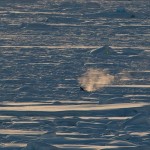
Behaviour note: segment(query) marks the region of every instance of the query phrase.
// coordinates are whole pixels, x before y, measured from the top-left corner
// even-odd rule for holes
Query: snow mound
[[[136,15],[132,12],[128,11],[125,7],[121,6],[118,6],[115,10],[111,11],[105,11],[103,12],[99,11],[95,13],[89,13],[84,16],[89,17],[96,18],[99,17],[97,18],[101,17],[116,18],[133,18],[137,17],[137,15],[135,16]],[[138,15],[139,17],[139,14]]]
[[[124,16],[132,18],[135,18],[135,15],[127,11],[125,7],[121,6],[120,6],[116,8],[116,13],[115,11],[116,15],[120,15],[119,16],[121,15],[123,17]]]
[[[139,50],[141,49],[137,50],[130,48],[126,48],[122,49],[123,51],[123,55],[138,55],[143,52],[143,50]]]
[[[132,142],[118,140],[113,140],[115,141],[112,141],[108,144],[110,145],[112,145],[117,146],[115,145],[120,146],[137,146],[135,144],[131,143]]]
[[[106,127],[106,125],[102,123],[90,122],[82,121],[78,121],[77,123],[77,127],[83,127],[96,128],[100,128],[105,129]]]
[[[145,51],[141,51],[141,53],[139,53],[139,57],[144,58],[148,58],[148,60],[150,56],[150,52]]]
[[[55,147],[45,143],[38,142],[35,142],[27,144],[27,147],[22,149],[23,150],[57,150],[60,148]]]
[[[120,6],[118,8],[117,6],[116,12],[119,13],[127,13],[126,9],[124,7]]]
[[[104,45],[104,46],[97,49],[95,49],[89,52],[92,54],[98,56],[106,56],[117,55],[117,52],[113,51],[115,50],[113,49],[109,46],[108,45]]]
[[[139,125],[141,126],[142,125],[147,125],[149,128],[150,122],[150,116],[148,114],[142,113],[140,113],[136,115],[131,119],[127,120],[124,124],[124,126],[125,126],[129,125],[127,126],[132,125],[137,125],[135,126]]]
[[[20,25],[20,29],[24,29],[35,30],[45,30],[50,29],[50,26],[46,24],[42,23],[23,23]]]
[[[76,18],[70,17],[58,17],[54,16],[56,17],[52,16],[48,18],[47,18],[46,22],[51,23],[67,23],[71,24],[72,22],[72,24],[81,22]]]

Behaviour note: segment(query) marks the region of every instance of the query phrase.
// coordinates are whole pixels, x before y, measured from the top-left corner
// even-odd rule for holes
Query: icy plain
[[[150,42],[150,0],[48,0],[0,0],[0,150],[87,150],[150,150]]]

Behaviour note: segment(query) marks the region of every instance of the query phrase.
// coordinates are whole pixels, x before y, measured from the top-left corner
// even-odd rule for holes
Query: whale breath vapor
[[[87,70],[82,76],[78,78],[79,84],[81,84],[81,86],[83,86],[85,90],[90,92],[95,91],[104,87],[110,84],[114,81],[114,76],[113,76],[109,74],[108,73],[107,71],[100,69],[95,69],[91,68]]]

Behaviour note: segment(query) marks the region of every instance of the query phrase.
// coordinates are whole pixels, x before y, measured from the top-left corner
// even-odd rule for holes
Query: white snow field
[[[0,0],[0,150],[150,150],[150,47],[150,0]]]

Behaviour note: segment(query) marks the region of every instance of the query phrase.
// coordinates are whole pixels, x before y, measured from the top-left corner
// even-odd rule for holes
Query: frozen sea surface
[[[150,144],[150,64],[150,2],[147,0],[123,0],[119,1],[115,0],[75,0],[71,1],[67,0],[20,0],[1,0],[0,3],[0,103],[0,150],[55,150],[59,149],[68,150],[135,150],[149,150]],[[88,70],[94,70],[96,73],[89,74]],[[107,80],[103,85],[99,86],[102,80]],[[90,85],[90,92],[86,91]],[[82,76],[82,82],[78,82]],[[101,78],[102,74],[106,77]],[[80,87],[84,88],[81,91]],[[99,73],[101,69],[102,73]]]

